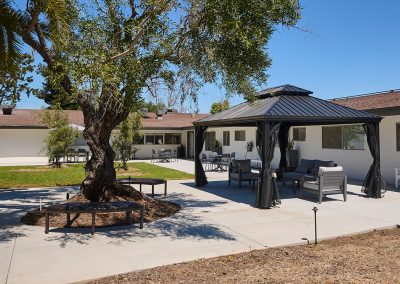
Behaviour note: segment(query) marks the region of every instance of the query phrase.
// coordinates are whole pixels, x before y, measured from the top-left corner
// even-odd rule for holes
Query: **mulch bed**
[[[121,197],[115,197],[113,201],[134,201],[145,205],[145,211],[144,222],[150,222],[173,215],[181,209],[180,205],[172,202],[161,200],[153,199],[144,194],[137,192],[139,194],[144,198],[136,199],[138,198],[130,198],[125,196]],[[125,212],[117,212],[113,213],[102,213],[96,214],[96,227],[105,227],[126,225],[126,217]],[[45,215],[44,211],[39,212],[39,208],[29,212],[21,218],[21,222],[28,225],[41,226],[45,227]],[[91,218],[91,214],[84,214],[86,213],[78,215],[80,216],[74,220],[74,214],[71,214],[71,219],[73,222],[70,227],[91,227],[92,220]],[[66,227],[66,214],[50,214],[50,227]],[[89,202],[82,194],[78,194],[64,202]],[[132,213],[131,224],[135,223],[139,223],[140,216],[139,212],[133,211]]]
[[[400,229],[391,229],[338,238],[321,242],[317,245],[305,245],[257,250],[249,252],[207,259],[203,259],[179,264],[163,266],[151,269],[108,277],[91,282],[96,284],[115,283],[400,283]]]

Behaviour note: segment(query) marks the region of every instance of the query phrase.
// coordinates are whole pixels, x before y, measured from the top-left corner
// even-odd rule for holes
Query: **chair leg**
[[[319,204],[321,204],[322,203],[323,195],[322,191],[320,191],[319,198]]]
[[[241,188],[242,182],[240,178],[238,182],[239,182],[239,188]]]

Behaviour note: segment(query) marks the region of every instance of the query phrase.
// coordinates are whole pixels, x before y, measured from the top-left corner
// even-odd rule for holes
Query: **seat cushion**
[[[308,173],[311,173],[312,169],[313,169],[315,164],[315,160],[301,159],[299,166],[299,167],[306,168]]]
[[[306,174],[308,170],[307,168],[303,167],[296,167],[295,171],[293,172],[299,173]]]
[[[320,175],[324,172],[341,172],[343,171],[343,167],[339,166],[335,166],[337,167],[321,167],[320,166],[318,175]]]
[[[260,174],[254,173],[242,173],[242,179],[247,179],[251,180],[258,179],[259,175]]]
[[[319,189],[318,181],[305,181],[303,184],[303,186],[304,188],[318,191]]]
[[[260,174],[254,173],[242,173],[241,178],[243,180],[253,180],[258,179],[259,175]],[[239,173],[231,173],[230,176],[230,178],[234,180],[238,180],[239,178]]]
[[[283,178],[288,179],[300,181],[311,181],[315,180],[315,177],[313,175],[301,173],[291,172],[284,172],[283,174]]]
[[[315,160],[314,168],[312,169],[312,173],[315,177],[316,176],[319,174],[319,168],[322,167],[332,167],[334,166],[334,162],[333,161],[329,161]]]

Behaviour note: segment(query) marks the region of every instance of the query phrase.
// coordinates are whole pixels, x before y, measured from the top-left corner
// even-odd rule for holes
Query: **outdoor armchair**
[[[159,160],[159,156],[153,148],[152,151],[152,158],[151,162],[153,163],[154,162],[158,162]]]
[[[347,199],[347,177],[344,172],[342,167],[338,166],[339,167],[320,167],[319,170],[318,177],[316,181],[303,181],[301,188],[301,194],[303,197],[303,192],[307,192],[313,194],[317,194],[319,197],[319,203],[322,203],[322,198],[327,195],[334,194],[343,194],[344,201],[348,200]]]
[[[201,162],[204,166],[205,171],[211,170],[213,165],[213,160],[214,160],[213,158],[209,158],[205,153],[201,153]]]
[[[243,181],[248,181],[251,186],[252,184],[252,189],[254,189],[254,185],[260,174],[254,173],[251,170],[251,160],[232,160],[229,168],[228,179],[228,184],[231,185],[231,181],[234,180],[238,181],[239,189],[241,186]]]

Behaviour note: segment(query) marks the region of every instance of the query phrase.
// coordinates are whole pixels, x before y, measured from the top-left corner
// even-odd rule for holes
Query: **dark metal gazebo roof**
[[[257,97],[262,98],[264,98],[279,95],[289,95],[293,94],[300,95],[308,95],[313,93],[314,92],[299,87],[288,84],[278,86],[265,89],[261,91],[257,94]]]
[[[245,102],[230,108],[224,111],[199,120],[193,124],[200,126],[245,125],[254,124],[255,121],[269,120],[278,121],[285,121],[292,125],[301,124],[310,124],[359,123],[380,121],[381,117],[364,111],[356,110],[337,104],[333,102],[317,98],[309,95],[312,92],[290,85],[286,85],[268,89],[258,93],[263,96],[269,94],[267,97],[255,100],[254,102]]]

